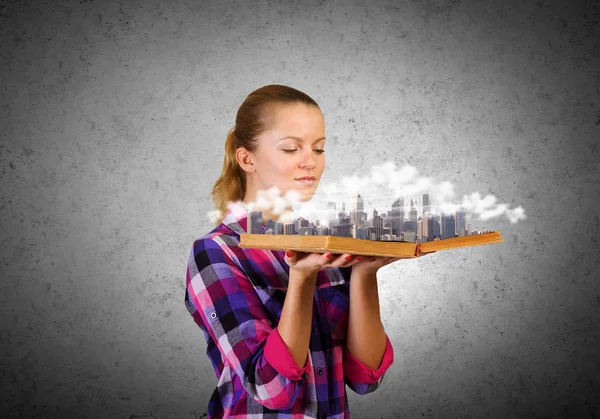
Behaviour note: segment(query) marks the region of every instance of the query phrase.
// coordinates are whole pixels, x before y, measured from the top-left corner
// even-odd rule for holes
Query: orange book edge
[[[385,241],[358,239],[346,237],[332,236],[273,235],[269,234],[241,234],[239,247],[246,248],[254,248],[274,250],[294,250],[308,252],[321,252],[346,253],[359,255],[376,256],[407,257],[417,257],[424,253],[463,247],[468,247],[503,242],[501,234],[495,230],[487,233],[457,237],[433,241],[416,243],[401,241]],[[309,242],[319,241],[318,245],[301,244],[305,241]],[[365,249],[365,245],[371,247],[371,249]],[[337,243],[328,243],[333,240]]]

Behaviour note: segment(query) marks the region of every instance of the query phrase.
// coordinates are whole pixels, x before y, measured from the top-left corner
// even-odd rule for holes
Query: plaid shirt
[[[284,260],[284,251],[243,248],[238,247],[240,234],[246,233],[247,221],[247,209],[228,210],[221,224],[204,236],[194,240],[187,268],[185,303],[195,322],[203,332],[207,343],[206,352],[212,363],[218,382],[208,404],[208,418],[350,418],[345,384],[361,396],[374,391],[380,386],[386,371],[393,362],[393,349],[386,333],[386,349],[378,369],[371,369],[349,353],[345,345],[348,324],[349,294],[351,267],[322,270],[317,275],[313,304],[312,329],[307,360],[304,366],[298,366],[278,332],[277,327],[286,295],[289,267]]]

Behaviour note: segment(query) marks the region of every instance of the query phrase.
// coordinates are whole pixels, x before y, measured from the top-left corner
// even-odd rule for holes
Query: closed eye
[[[286,149],[281,150],[287,153],[292,153],[298,150],[296,149],[288,150]],[[314,151],[318,153],[319,154],[321,154],[325,152],[325,150],[321,149],[315,149]]]

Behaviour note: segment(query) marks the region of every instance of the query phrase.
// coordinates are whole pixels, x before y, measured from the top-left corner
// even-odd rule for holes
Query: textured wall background
[[[153,0],[120,2],[80,1],[2,1],[0,8],[1,112],[1,290],[0,294],[2,417],[201,418],[216,381],[199,331],[183,305],[186,262],[194,239],[212,229],[205,213],[213,208],[208,194],[221,169],[224,138],[245,95],[264,84],[279,83],[299,88],[317,100],[325,113],[328,148],[325,181],[356,172],[365,174],[384,158],[453,183],[459,196],[476,191],[493,194],[512,207],[522,205],[529,219],[513,225],[504,217],[480,225],[501,231],[506,243],[445,252],[417,260],[401,261],[380,271],[383,319],[397,355],[380,390],[362,397],[348,391],[353,418],[435,417],[597,417],[600,362],[599,212],[600,174],[600,9],[597,2],[446,1],[294,2],[194,2]]]

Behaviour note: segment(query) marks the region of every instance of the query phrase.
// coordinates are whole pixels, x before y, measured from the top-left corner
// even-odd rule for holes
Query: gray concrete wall
[[[348,391],[355,418],[436,417],[592,417],[600,414],[598,399],[600,354],[599,214],[600,62],[599,6],[597,2],[445,1],[405,2],[239,2],[150,1],[119,2],[83,1],[2,1],[0,8],[0,56],[1,290],[0,294],[2,417],[42,418],[201,418],[216,381],[205,351],[204,338],[184,308],[185,267],[193,239],[213,228],[204,214],[212,208],[208,194],[221,169],[224,139],[242,99],[253,90],[270,82],[291,85],[312,95],[324,110],[329,143],[325,178],[364,172],[386,157],[453,183],[459,193],[491,193],[511,206],[523,205],[529,219],[512,225],[503,217],[482,225],[502,232],[505,243],[450,251],[385,267],[380,276],[383,320],[397,354],[382,388],[364,398]]]

